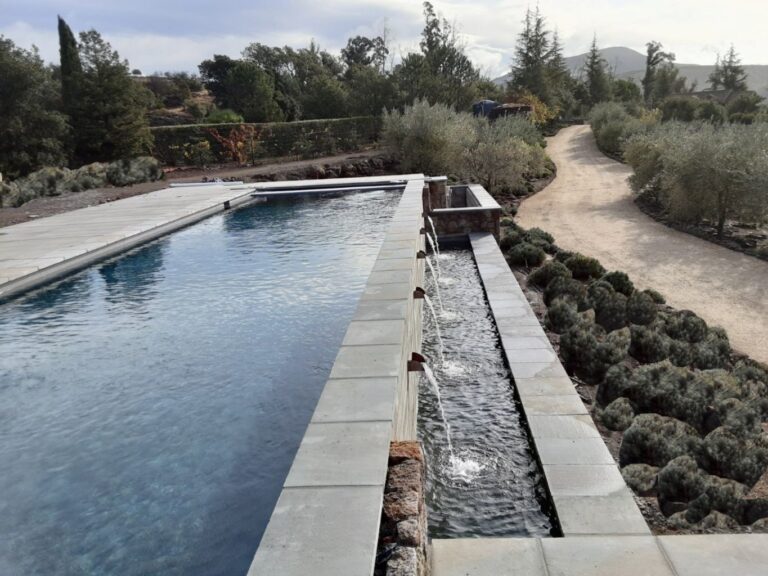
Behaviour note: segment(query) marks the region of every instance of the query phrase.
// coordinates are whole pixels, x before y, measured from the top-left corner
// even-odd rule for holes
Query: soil
[[[382,152],[376,149],[307,160],[286,160],[274,159],[257,166],[242,167],[232,166],[219,166],[208,169],[189,168],[167,171],[164,179],[154,182],[149,182],[123,187],[106,187],[52,197],[43,197],[34,199],[17,208],[0,208],[0,228],[27,221],[147,193],[165,188],[172,182],[183,182],[200,181],[203,177],[239,179],[246,181],[261,181],[276,173],[287,174],[312,166],[335,165],[342,165],[381,156]]]
[[[634,197],[636,205],[647,215],[659,222],[676,230],[687,233],[732,250],[746,254],[762,260],[768,261],[768,225],[761,226],[730,221],[726,223],[722,237],[718,236],[716,224],[707,220],[696,223],[685,223],[677,221],[670,217],[659,204],[650,200],[645,196],[641,194]]]
[[[598,259],[608,270],[621,270],[629,274],[636,286],[641,289],[652,288],[660,292],[673,307],[692,310],[712,325],[719,325],[727,330],[733,347],[759,361],[768,363],[768,275],[768,263],[669,228],[644,214],[635,203],[627,179],[631,172],[630,168],[607,158],[598,150],[589,126],[572,126],[564,129],[548,141],[547,152],[558,167],[557,178],[542,191],[522,202],[516,220],[523,228],[539,227],[554,235],[557,244],[567,250],[578,251]]]

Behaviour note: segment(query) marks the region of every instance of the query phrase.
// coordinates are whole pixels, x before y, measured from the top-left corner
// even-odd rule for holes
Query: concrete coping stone
[[[492,234],[470,234],[470,240],[479,272],[527,423],[562,530],[565,535],[601,533],[626,535],[650,533],[647,525],[601,436],[513,274],[506,263]]]

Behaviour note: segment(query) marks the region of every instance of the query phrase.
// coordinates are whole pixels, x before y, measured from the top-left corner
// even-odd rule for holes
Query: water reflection
[[[116,260],[89,269],[61,284],[0,306],[0,575],[86,574],[223,576],[245,574],[340,344],[398,198],[398,193],[370,193],[336,199],[238,211],[216,216]]]

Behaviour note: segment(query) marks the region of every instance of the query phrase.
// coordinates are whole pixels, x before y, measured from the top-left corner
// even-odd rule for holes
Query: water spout
[[[433,388],[435,392],[438,403],[439,412],[446,431],[446,436],[451,462],[454,462],[454,452],[450,432],[450,427],[446,419],[444,411],[438,383],[430,367],[425,363],[423,366],[424,373],[427,379]]]
[[[439,275],[435,271],[435,269],[430,259],[427,257],[426,261],[431,272],[434,280],[436,293],[439,305],[440,305],[441,312],[444,312],[444,309],[440,291],[439,284]]]
[[[428,307],[431,312],[435,327],[437,337],[438,341],[441,365],[445,365],[444,346],[436,312],[433,304],[431,300],[425,293],[423,297]]]
[[[431,216],[427,215],[427,220],[429,221],[431,229],[432,229],[432,235],[435,241],[436,246],[437,244],[437,240],[438,236],[436,232],[436,228],[433,220]],[[439,245],[437,251],[439,255]]]
[[[441,275],[439,259],[439,249],[437,246],[437,241],[428,233],[426,236],[434,254],[435,261],[437,264],[438,277]]]

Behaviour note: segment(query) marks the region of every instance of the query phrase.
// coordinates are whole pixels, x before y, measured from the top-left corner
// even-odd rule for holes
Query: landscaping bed
[[[709,326],[692,312],[666,306],[662,296],[650,290],[636,290],[625,273],[605,271],[595,259],[558,249],[550,235],[538,229],[521,230],[508,218],[504,218],[500,244],[559,355],[635,495],[648,523],[656,533],[768,532],[768,368],[732,351],[724,329]]]
[[[688,223],[677,221],[668,214],[660,204],[645,194],[640,193],[634,196],[636,205],[647,215],[659,222],[674,229],[687,233],[722,246],[763,260],[768,261],[768,226],[761,226],[730,221],[725,224],[722,237],[718,236],[716,223],[706,219],[696,223]]]

